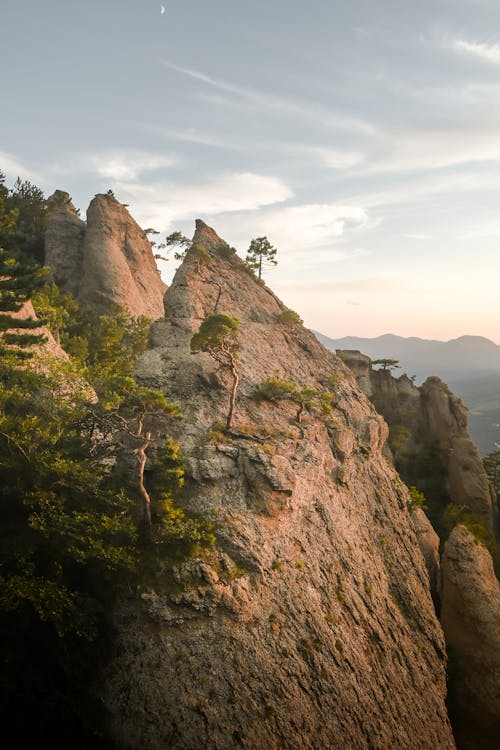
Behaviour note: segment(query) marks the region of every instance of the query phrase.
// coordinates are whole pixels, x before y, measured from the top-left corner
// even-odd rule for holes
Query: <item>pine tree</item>
[[[266,236],[252,239],[249,247],[245,261],[252,270],[257,273],[259,281],[262,276],[262,269],[266,266],[276,266],[277,262],[276,258],[277,250],[269,241]]]

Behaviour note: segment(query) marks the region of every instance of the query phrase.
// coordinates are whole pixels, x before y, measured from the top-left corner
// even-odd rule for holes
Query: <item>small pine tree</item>
[[[266,266],[276,266],[277,262],[276,258],[277,250],[269,241],[267,237],[263,236],[252,240],[248,249],[247,255],[245,260],[247,264],[257,275],[260,281],[262,275],[262,269]]]
[[[239,327],[238,319],[223,313],[214,313],[207,316],[202,323],[199,330],[191,339],[191,349],[192,353],[205,352],[222,365],[231,370],[233,380],[231,391],[230,404],[226,424],[226,430],[232,429],[237,389],[239,382],[239,373],[237,364],[238,354],[238,344],[236,338]]]

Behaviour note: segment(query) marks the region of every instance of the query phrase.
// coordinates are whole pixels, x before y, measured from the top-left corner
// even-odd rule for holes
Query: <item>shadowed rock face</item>
[[[441,619],[450,655],[450,669],[453,675],[453,688],[450,698],[450,706],[459,747],[465,750],[497,750],[500,729],[500,586],[493,569],[492,559],[487,549],[477,543],[470,532],[463,526],[458,526],[453,531],[445,545],[442,563],[442,598]]]
[[[83,261],[83,247],[86,225],[79,217],[68,193],[58,190],[48,199],[48,210],[45,234],[45,264],[50,267],[53,279],[61,288],[77,297],[81,281]]]
[[[483,517],[490,530],[495,526],[494,507],[491,490],[478,449],[469,436],[467,425],[467,411],[460,398],[453,394],[444,382],[435,376],[429,377],[421,387],[417,388],[405,374],[396,379],[389,371],[371,369],[371,359],[357,351],[341,351],[342,358],[354,373],[359,387],[371,398],[381,414],[396,422],[398,412],[403,415],[409,432],[406,452],[414,461],[425,448],[419,441],[418,432],[424,424],[434,443],[433,451],[439,459],[443,472],[445,490],[451,502]],[[404,476],[405,474],[396,459],[396,464]],[[427,479],[422,473],[419,479]]]
[[[75,295],[83,305],[90,307],[101,313],[110,312],[116,304],[123,305],[134,317],[145,315],[154,320],[163,316],[163,297],[166,287],[160,277],[153,255],[150,242],[122,204],[111,195],[97,195],[92,201],[87,212],[87,225],[79,219],[67,193],[57,191],[49,201],[49,213],[45,241],[46,262],[51,268],[54,279],[63,289]]]
[[[471,512],[481,514],[490,528],[494,526],[492,498],[489,485],[478,449],[472,441],[467,432],[467,412],[461,400],[451,392],[439,378],[434,376],[427,379],[420,389],[423,410],[431,429],[437,440],[446,470],[449,496],[456,505],[463,506]]]
[[[169,594],[161,585],[145,587],[118,607],[116,654],[106,679],[105,702],[112,715],[112,731],[120,747],[149,750],[250,749],[303,750],[361,748],[376,750],[451,749],[455,747],[446,712],[444,639],[434,613],[425,565],[409,515],[407,491],[381,453],[388,429],[357,385],[349,369],[300,325],[287,326],[277,322],[284,305],[246,271],[240,259],[218,257],[219,237],[201,222],[194,240],[208,249],[208,257],[189,251],[165,297],[166,317],[153,325],[153,347],[138,360],[137,376],[142,383],[163,388],[169,398],[181,404],[185,418],[172,425],[169,432],[181,443],[187,466],[186,507],[214,520],[219,546],[213,556],[179,565],[176,578],[185,585],[181,593]],[[239,318],[239,386],[234,430],[223,435],[216,423],[226,421],[231,375],[206,354],[190,354],[190,340],[206,315],[216,310]],[[255,400],[255,389],[264,378],[280,378],[323,391],[334,386],[337,396],[331,415],[314,408],[297,424],[297,404],[290,401],[269,402]],[[339,385],[327,384],[331,375],[341,376]]]

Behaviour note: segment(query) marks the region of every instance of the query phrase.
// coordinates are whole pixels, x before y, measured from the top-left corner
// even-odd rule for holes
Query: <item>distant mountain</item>
[[[400,361],[401,369],[394,372],[396,376],[405,372],[416,377],[416,383],[421,384],[429,375],[436,375],[443,379],[463,401],[468,409],[469,430],[472,438],[484,456],[500,446],[500,347],[490,340],[479,336],[464,336],[445,342],[412,337],[406,338],[388,334],[373,338],[346,337],[335,340],[316,332],[320,341],[328,348],[334,351],[340,349],[358,350],[372,358],[392,358]]]
[[[490,340],[479,336],[463,336],[446,342],[413,337],[405,338],[391,334],[387,334],[374,338],[346,337],[335,340],[316,332],[320,341],[328,348],[334,351],[338,349],[350,349],[359,350],[373,359],[386,357],[396,359],[401,363],[401,371],[415,376],[418,384],[431,375],[436,375],[445,380],[466,380],[479,375],[489,375],[500,371],[500,347]]]

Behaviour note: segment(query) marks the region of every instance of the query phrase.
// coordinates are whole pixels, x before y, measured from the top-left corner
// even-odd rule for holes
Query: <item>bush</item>
[[[222,243],[216,247],[216,253],[221,257],[226,259],[236,254],[236,250],[235,248],[224,243]]]
[[[260,383],[255,390],[254,396],[257,400],[264,401],[276,401],[289,399],[293,399],[297,392],[297,387],[293,382],[279,379],[266,379]]]
[[[286,309],[280,313],[277,319],[279,323],[286,325],[292,326],[297,324],[301,324],[303,322],[301,318],[298,313],[290,309]]]
[[[414,485],[409,488],[410,501],[407,505],[409,511],[411,511],[418,507],[423,510],[427,509],[426,499],[424,494],[418,490]]]

